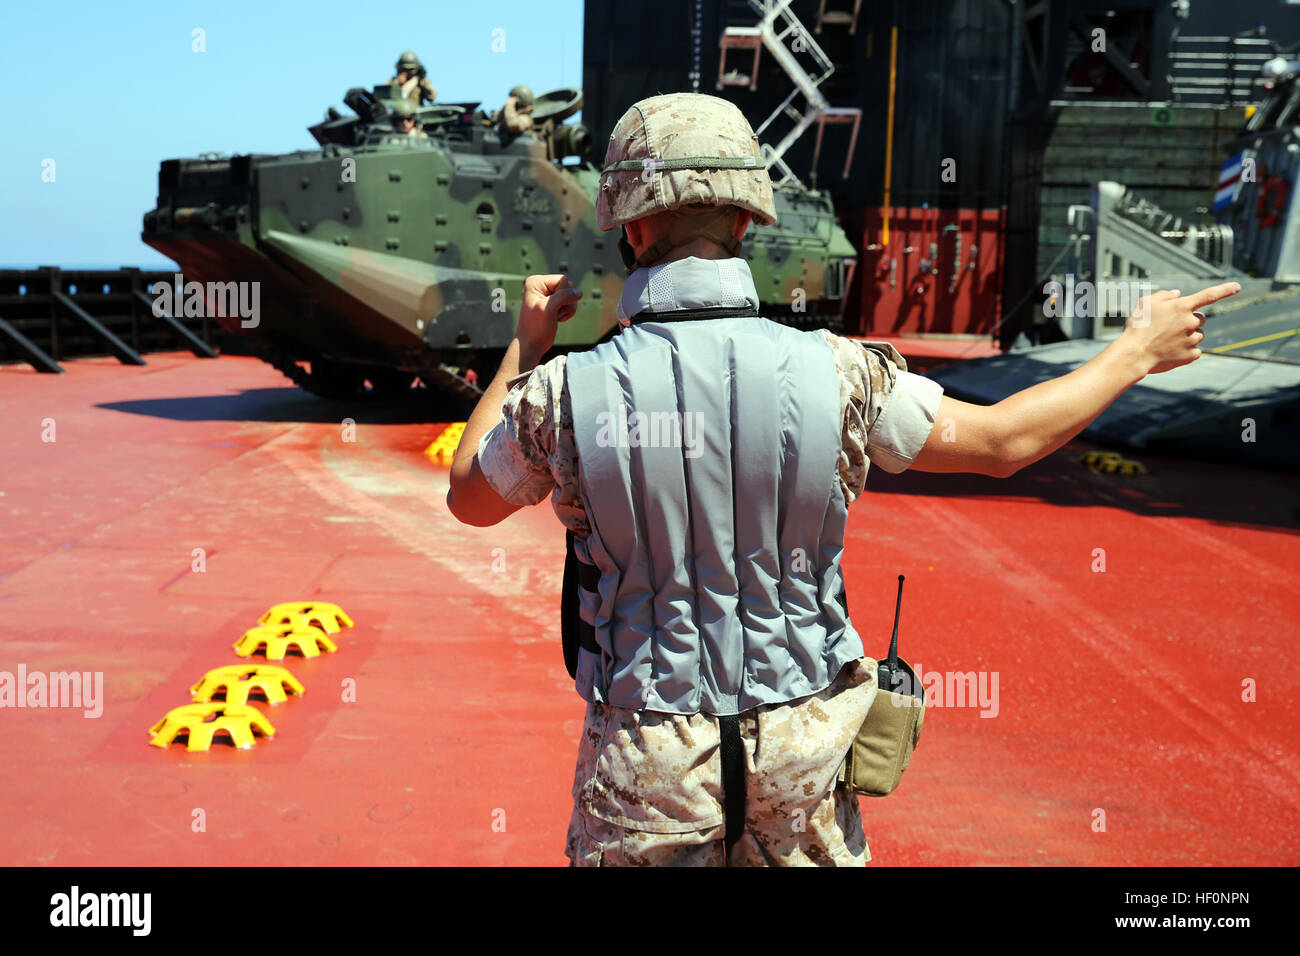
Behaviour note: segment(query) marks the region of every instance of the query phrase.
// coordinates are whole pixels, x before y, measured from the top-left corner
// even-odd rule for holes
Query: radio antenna
[[[898,665],[897,650],[899,620],[901,615],[901,599],[905,577],[901,573],[898,578],[899,583],[896,604],[896,612],[888,659],[889,667],[892,672],[896,671]]]

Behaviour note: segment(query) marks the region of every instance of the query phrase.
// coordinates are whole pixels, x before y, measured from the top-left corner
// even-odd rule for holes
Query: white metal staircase
[[[761,52],[766,48],[793,83],[793,89],[756,131],[760,139],[778,118],[783,116],[794,124],[774,147],[764,143],[761,148],[769,171],[774,173],[774,185],[780,186],[799,179],[782,158],[791,145],[813,124],[818,125],[812,163],[812,176],[814,181],[825,127],[829,124],[852,124],[852,132],[841,176],[848,176],[861,120],[861,109],[831,107],[819,88],[835,70],[833,63],[790,9],[790,0],[748,0],[749,4],[761,17],[754,26],[728,26],[720,38],[721,51],[717,84],[719,91],[726,86],[746,86],[751,90],[756,89]],[[823,24],[846,24],[855,32],[858,7],[855,1],[852,13],[826,10],[823,0],[818,15],[818,32]],[[749,73],[725,69],[728,50],[753,51]],[[799,59],[801,53],[811,60],[810,70]],[[802,111],[792,104],[800,96],[805,104]]]

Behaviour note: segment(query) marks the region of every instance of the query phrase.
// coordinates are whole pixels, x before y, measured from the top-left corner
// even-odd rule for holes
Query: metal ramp
[[[1096,217],[1098,278],[1120,278],[1134,274],[1137,269],[1153,278],[1177,278],[1222,280],[1239,275],[1232,265],[1233,235],[1231,230],[1217,224],[1187,224],[1147,200],[1137,197],[1116,182],[1102,181],[1093,190]]]
[[[1072,240],[1063,276],[1054,276],[1059,282],[1073,276],[1096,283],[1097,305],[1088,315],[1068,317],[1073,321],[1065,331],[1072,337],[1100,338],[1119,333],[1138,296],[1156,288],[1198,288],[1218,281],[1239,280],[1245,287],[1251,283],[1250,277],[1232,267],[1233,230],[1216,224],[1187,224],[1110,180],[1094,184],[1090,205],[1072,205],[1068,211]]]
[[[861,109],[831,107],[819,88],[834,72],[834,64],[791,10],[789,0],[748,0],[749,5],[761,18],[755,26],[728,26],[721,35],[717,90],[729,86],[742,86],[756,90],[761,53],[765,48],[781,67],[793,85],[791,91],[756,130],[760,140],[780,117],[793,124],[775,146],[762,144],[763,157],[776,186],[799,182],[798,178],[783,159],[785,152],[815,123],[817,134],[813,153],[811,178],[814,184],[825,126],[851,124],[852,131],[841,177],[848,177],[861,122]],[[818,13],[818,33],[824,24],[845,24],[855,33],[860,0],[855,0],[852,12],[828,10],[823,0]],[[727,69],[727,51],[749,52],[752,56],[748,73]],[[810,69],[800,63],[799,54],[811,60]],[[804,104],[802,111],[793,104],[798,97]]]
[[[1052,275],[1054,280],[1063,284],[1073,281],[1073,277],[1095,284],[1097,306],[1089,315],[1064,315],[1063,330],[1070,338],[1103,338],[1118,335],[1138,296],[1159,288],[1193,289],[1228,280],[1240,282],[1243,292],[1227,308],[1236,309],[1249,300],[1267,301],[1275,283],[1272,278],[1252,276],[1233,265],[1235,235],[1232,227],[1215,223],[1187,223],[1113,181],[1100,181],[1092,189],[1091,205],[1072,205],[1068,211],[1071,239],[1064,261],[1064,273]]]

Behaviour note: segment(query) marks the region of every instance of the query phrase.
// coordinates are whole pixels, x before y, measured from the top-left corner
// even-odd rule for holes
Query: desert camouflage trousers
[[[836,786],[838,770],[877,693],[875,660],[863,658],[845,665],[832,683],[820,693],[783,704],[758,707],[739,715],[745,760],[746,802],[744,834],[727,852],[723,841],[725,823],[722,800],[720,734],[717,719],[703,714],[685,716],[588,704],[574,780],[574,805],[565,850],[573,866],[660,865],[689,866],[862,866],[870,859],[856,795]]]

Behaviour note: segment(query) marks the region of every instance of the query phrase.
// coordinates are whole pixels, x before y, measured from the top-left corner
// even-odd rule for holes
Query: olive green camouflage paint
[[[457,365],[457,350],[503,350],[512,338],[526,275],[562,272],[585,292],[574,317],[559,327],[557,346],[580,347],[597,342],[617,327],[616,308],[626,272],[617,249],[618,232],[602,233],[594,223],[599,171],[590,164],[564,166],[547,158],[546,142],[529,135],[475,149],[442,136],[435,126],[429,140],[395,133],[369,136],[362,146],[333,145],[279,156],[234,157],[226,164],[248,163],[247,214],[236,227],[194,232],[154,225],[171,206],[201,206],[212,163],[191,183],[182,171],[170,195],[160,174],[159,209],[146,217],[145,240],[180,262],[189,279],[263,281],[263,315],[254,334],[263,344],[308,360],[320,357],[418,370],[433,360]],[[762,302],[774,312],[788,312],[801,288],[810,313],[827,294],[828,267],[834,275],[856,252],[835,221],[829,198],[809,191],[776,190],[777,225],[751,227],[744,246]]]
[[[339,181],[345,150],[339,157],[272,161],[259,172],[263,194],[279,200],[261,205],[258,233],[268,246],[341,288],[406,333],[434,348],[452,348],[459,338],[477,346],[504,348],[511,339],[526,275],[563,272],[585,293],[576,315],[559,329],[557,345],[593,344],[616,325],[616,302],[625,275],[614,237],[595,229],[594,202],[598,173],[592,166],[560,167],[546,159],[540,147],[534,157],[468,158],[394,137],[394,146],[375,152],[354,151],[356,182]],[[813,303],[823,297],[827,260],[856,255],[827,205],[806,203],[797,207],[778,194],[778,225],[751,229],[745,251],[764,303],[789,305],[799,287]]]
[[[395,134],[378,148],[336,149],[333,156],[306,154],[270,159],[259,170],[258,238],[278,257],[306,268],[355,299],[358,307],[394,329],[362,328],[361,334],[379,335],[393,344],[424,343],[431,348],[454,348],[459,343],[502,348],[511,340],[525,276],[540,273],[564,273],[585,292],[578,313],[560,329],[557,345],[593,344],[615,324],[614,308],[624,272],[614,239],[595,230],[592,206],[596,174],[591,168],[563,169],[545,158],[544,144],[529,137],[516,140],[519,152],[490,157],[454,152]],[[354,160],[355,181],[343,180],[343,162]]]

